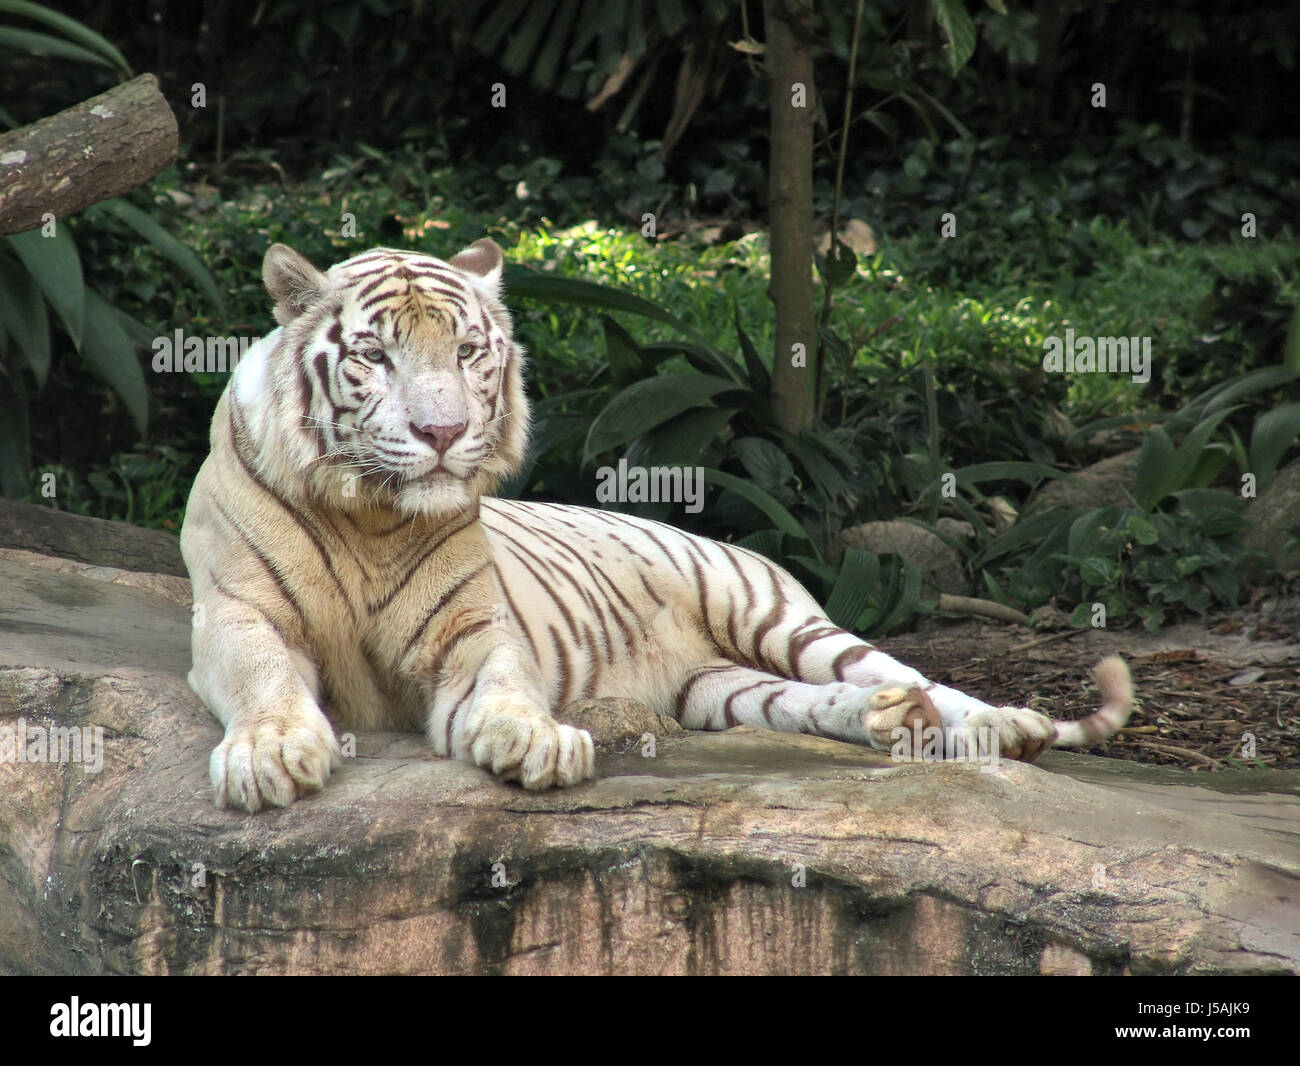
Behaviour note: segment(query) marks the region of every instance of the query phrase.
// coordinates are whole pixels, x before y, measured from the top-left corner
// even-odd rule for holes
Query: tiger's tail
[[[1101,693],[1102,705],[1100,709],[1087,717],[1074,721],[1056,723],[1055,746],[1073,747],[1088,745],[1110,738],[1126,725],[1132,712],[1134,694],[1129,668],[1119,656],[1109,656],[1102,659],[1093,669],[1093,677]]]

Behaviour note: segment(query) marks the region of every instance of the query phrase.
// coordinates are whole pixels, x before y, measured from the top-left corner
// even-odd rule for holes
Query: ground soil
[[[1257,590],[1250,604],[1235,612],[1169,626],[1155,634],[1139,629],[1037,630],[946,615],[933,616],[914,632],[894,634],[876,641],[882,649],[937,681],[951,685],[994,704],[1026,706],[1058,718],[1079,718],[1097,708],[1097,693],[1089,672],[1102,655],[1118,653],[1130,664],[1139,703],[1127,728],[1109,742],[1086,750],[1093,754],[1205,772],[1255,768],[1300,769],[1300,581],[1285,586]],[[1248,758],[1242,744],[1253,735],[1256,757]]]

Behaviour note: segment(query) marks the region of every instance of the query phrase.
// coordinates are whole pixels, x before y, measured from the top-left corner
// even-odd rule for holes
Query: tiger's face
[[[263,276],[283,329],[275,351],[281,358],[271,374],[275,404],[296,426],[288,448],[310,491],[345,509],[377,505],[394,506],[405,513],[442,516],[462,511],[520,466],[526,444],[528,415],[522,384],[523,351],[513,340],[509,317],[499,299],[502,253],[496,244],[485,238],[446,262],[426,255],[383,249],[372,250],[321,272],[285,245],[272,246],[263,264]]]

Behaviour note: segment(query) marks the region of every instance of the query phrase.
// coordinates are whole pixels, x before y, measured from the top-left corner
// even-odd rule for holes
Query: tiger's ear
[[[286,245],[277,243],[271,246],[264,257],[262,275],[265,287],[275,303],[275,318],[282,325],[286,325],[320,299],[326,286],[326,277],[304,257]]]
[[[449,260],[449,264],[470,275],[469,282],[478,290],[496,299],[500,296],[504,260],[502,250],[491,238],[481,238]]]

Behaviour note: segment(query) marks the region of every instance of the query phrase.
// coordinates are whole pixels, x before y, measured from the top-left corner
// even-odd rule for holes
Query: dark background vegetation
[[[764,40],[762,4],[707,0],[465,0],[459,4],[266,0],[260,3],[135,1],[58,4],[114,43],[135,70],[156,73],[181,125],[180,161],[130,198],[195,252],[214,287],[112,216],[69,219],[86,284],[125,316],[148,401],[133,408],[52,324],[55,359],[47,381],[37,381],[11,350],[0,365],[25,450],[3,488],[39,501],[39,473],[56,473],[59,507],[176,530],[225,376],[149,374],[148,338],[167,333],[259,336],[271,323],[258,272],[267,244],[283,239],[324,265],[381,242],[446,255],[488,232],[518,265],[512,301],[528,348],[539,424],[532,462],[512,493],[593,504],[596,466],[618,460],[704,464],[742,483],[714,484],[702,515],[644,504],[639,510],[758,548],[796,570],[845,623],[870,633],[902,624],[932,602],[914,566],[842,546],[840,530],[876,518],[904,517],[933,529],[943,516],[971,524],[960,548],[974,592],[1026,611],[1050,602],[1074,614],[1103,601],[1115,619],[1146,622],[1238,603],[1246,576],[1263,581],[1273,561],[1244,551],[1240,473],[1255,471],[1263,484],[1297,452],[1296,334],[1300,129],[1293,98],[1300,10],[1295,4],[1068,2],[965,4],[976,45],[967,63],[954,64],[942,14],[961,4],[882,0],[865,4],[852,77],[853,101],[839,215],[868,223],[876,240],[838,284],[822,325],[827,387],[817,423],[794,435],[773,428],[766,394],[773,328],[766,293],[768,106],[761,56],[743,45]],[[814,209],[824,229],[832,212],[856,4],[818,3]],[[33,121],[116,84],[116,72],[10,43],[0,70],[0,106],[11,125]],[[1145,388],[1112,377],[1078,380],[1042,372],[1042,339],[1064,333],[1154,337],[1156,369]],[[1034,508],[1030,492],[1048,475],[1140,446],[1136,491],[1122,506]],[[524,283],[535,276],[594,281],[638,295],[663,313],[659,319],[578,304],[561,286],[546,300]],[[630,415],[652,395],[668,414],[647,426]],[[731,376],[731,390],[705,394],[688,377]],[[960,471],[957,500],[936,492],[943,471]],[[941,213],[957,215],[958,239],[938,239]],[[620,70],[627,76],[601,107],[589,107]],[[658,238],[641,236],[643,213],[656,213]],[[496,82],[508,86],[508,107],[489,106]],[[341,235],[341,212],[356,214],[357,236]],[[190,106],[194,82],[206,86],[207,107]],[[1256,216],[1258,236],[1242,237],[1243,213]],[[1091,106],[1095,82],[1105,83],[1107,107]]]

